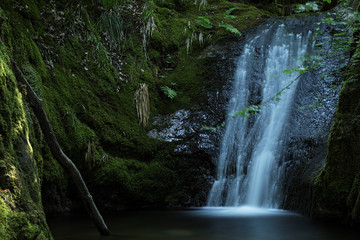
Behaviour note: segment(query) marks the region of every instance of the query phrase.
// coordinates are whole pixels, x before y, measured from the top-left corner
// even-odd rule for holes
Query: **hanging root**
[[[88,169],[91,170],[95,167],[96,164],[95,159],[95,147],[94,143],[90,140],[88,142],[88,146],[87,151],[85,155],[85,164]]]
[[[147,124],[149,119],[150,113],[150,106],[148,88],[146,84],[147,83],[141,83],[139,89],[137,89],[134,95],[134,99],[135,101],[137,114],[139,121],[139,125],[141,125],[142,124],[145,128]]]

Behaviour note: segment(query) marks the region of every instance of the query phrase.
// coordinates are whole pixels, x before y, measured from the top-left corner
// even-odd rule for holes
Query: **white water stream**
[[[283,70],[296,69],[302,66],[305,56],[313,49],[312,31],[308,29],[291,31],[286,24],[276,21],[261,30],[244,46],[242,54],[239,58],[236,73],[234,79],[232,96],[227,110],[228,114],[225,131],[218,160],[217,179],[214,183],[208,199],[208,206],[236,206],[247,205],[259,207],[278,208],[282,200],[282,189],[281,178],[283,171],[280,160],[282,153],[286,150],[282,141],[284,132],[286,128],[296,89],[298,73],[285,74]],[[240,116],[235,113],[251,105],[251,98],[255,95],[260,95],[261,102],[268,102],[261,107],[261,111],[253,116],[249,117]]]

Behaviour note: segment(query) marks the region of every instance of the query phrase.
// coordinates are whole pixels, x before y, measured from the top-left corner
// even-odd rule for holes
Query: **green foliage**
[[[227,18],[234,19],[237,17],[235,16],[230,14],[233,12],[233,11],[237,9],[238,8],[233,8],[235,7],[231,8],[225,11],[225,20]]]
[[[165,159],[158,160],[147,163],[132,159],[110,158],[106,164],[97,170],[96,177],[96,184],[102,188],[111,190],[112,192],[116,194],[119,199],[116,200],[116,204],[120,204],[127,200],[127,205],[136,205],[137,202],[157,204],[163,204],[166,197],[169,193],[172,187],[176,181],[174,176],[175,176],[173,171],[165,166],[163,162]]]
[[[170,88],[171,87],[166,86],[162,86],[160,87],[164,94],[171,99],[173,99],[177,96],[177,92]]]
[[[203,125],[201,128],[204,130],[218,130],[218,128],[216,127],[212,127]]]
[[[229,24],[224,23],[220,23],[218,26],[218,27],[223,28],[228,31],[234,33],[238,35],[242,35],[240,31],[233,26]]]
[[[30,64],[26,64],[21,67],[21,69],[24,75],[27,79],[32,88],[41,99],[43,97],[42,80],[40,75]]]
[[[122,42],[124,41],[125,37],[123,29],[123,22],[121,14],[117,8],[111,9],[113,10],[103,12],[98,23],[99,28],[105,33],[107,37],[109,37],[110,42],[109,40],[111,50],[115,50],[120,51],[120,47]]]
[[[285,69],[287,70],[284,70],[284,73],[287,75],[291,74],[292,72],[293,71],[289,69]]]
[[[306,106],[299,106],[298,109],[299,110],[311,109],[315,109],[321,107],[323,107],[323,104],[319,101],[316,102]]]
[[[205,29],[211,29],[213,28],[213,24],[211,23],[210,19],[202,16],[199,16],[195,21],[197,25]],[[216,26],[219,28],[223,28],[228,31],[236,34],[241,35],[241,32],[236,28],[232,25],[227,23],[222,22]],[[231,8],[225,12],[225,18],[226,18],[230,16],[230,18],[236,18],[236,17],[229,14],[237,8]]]
[[[295,12],[298,13],[311,12],[318,11],[318,6],[317,2],[308,2],[304,4],[297,4],[296,7]]]
[[[323,18],[323,21],[326,23],[331,24],[335,24],[336,23],[333,17],[329,17],[327,18]]]
[[[213,26],[208,18],[201,16],[199,16],[195,21],[197,25],[198,25],[206,29],[210,29],[214,27]]]
[[[290,69],[286,69],[284,70],[284,74],[289,75],[294,72],[301,74],[307,73],[310,67],[308,66],[301,66],[299,67]]]
[[[244,117],[248,117],[255,114],[260,112],[261,110],[261,108],[263,104],[259,104],[257,105],[252,105],[245,108],[241,110],[236,112],[234,115],[235,118],[237,116],[235,115],[240,115]]]
[[[204,125],[200,128],[203,130],[218,130],[225,127],[226,123],[224,122],[220,123],[222,124],[215,126],[217,127],[206,126]]]

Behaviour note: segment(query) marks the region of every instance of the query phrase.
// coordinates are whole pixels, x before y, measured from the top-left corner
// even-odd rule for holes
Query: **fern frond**
[[[171,87],[165,86],[162,86],[160,87],[162,91],[163,89],[163,93],[171,99],[173,99],[177,96],[177,92],[170,88]]]
[[[199,15],[198,19],[195,20],[196,24],[198,24],[198,25],[207,29],[209,29],[213,28],[213,26],[208,18],[200,16]]]
[[[222,23],[217,26],[220,27],[227,29],[226,30],[231,32],[235,34],[242,35],[240,31],[230,24]]]

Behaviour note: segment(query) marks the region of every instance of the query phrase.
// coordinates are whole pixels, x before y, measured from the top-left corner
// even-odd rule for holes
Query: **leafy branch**
[[[289,82],[290,83],[278,91],[275,95],[267,100],[260,103],[248,106],[232,114],[232,117],[235,118],[240,115],[241,116],[246,118],[256,114],[260,112],[262,108],[263,107],[271,102],[276,101],[276,102],[280,101],[280,96],[283,95],[286,90],[290,89],[291,85],[295,83],[300,77],[302,75],[298,75],[296,78]],[[203,131],[204,130],[216,130],[220,129],[225,126],[225,122],[220,123],[222,124],[215,126],[217,127],[202,126]]]
[[[248,106],[241,110],[236,112],[233,116],[233,117],[237,117],[235,116],[240,115],[244,117],[248,117],[255,114],[260,112],[262,107],[263,107],[269,103],[275,101],[277,102],[280,101],[280,96],[283,95],[286,90],[290,89],[291,86],[299,79],[301,75],[298,75],[295,79],[291,80],[286,86],[281,89],[273,96],[265,101],[261,102],[261,103]],[[305,71],[301,73],[303,74],[306,72]]]

